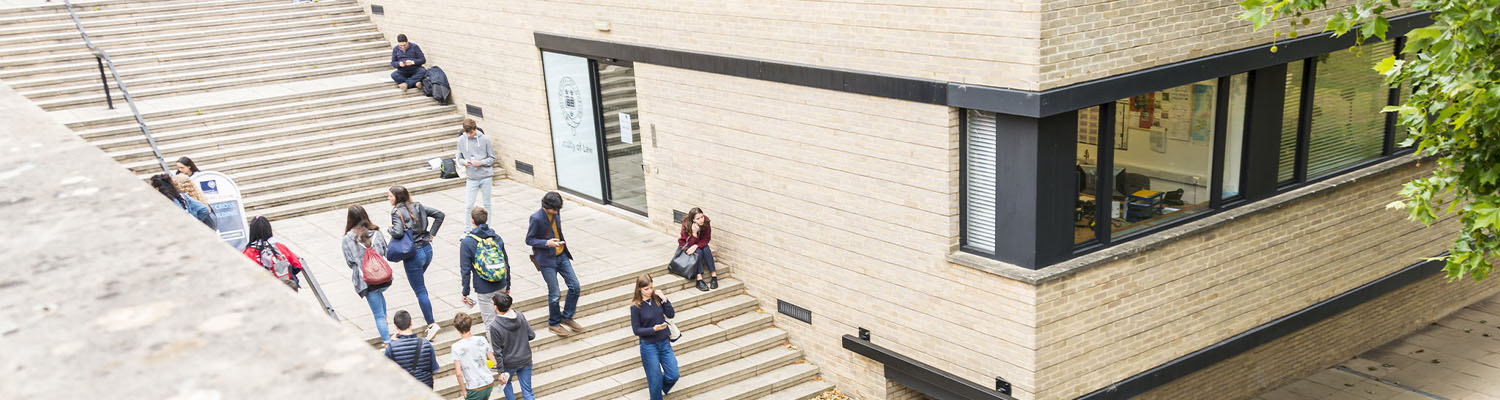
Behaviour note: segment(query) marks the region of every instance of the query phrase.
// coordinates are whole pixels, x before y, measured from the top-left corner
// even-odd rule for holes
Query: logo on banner
[[[560,104],[563,117],[567,124],[573,128],[579,127],[582,123],[583,113],[581,109],[581,91],[575,81],[570,77],[563,77],[559,83],[559,88]],[[578,135],[575,128],[572,135]]]

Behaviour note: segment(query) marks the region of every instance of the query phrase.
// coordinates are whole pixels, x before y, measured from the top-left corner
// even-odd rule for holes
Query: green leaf
[[[1373,67],[1374,70],[1384,74],[1392,68],[1395,64],[1396,60],[1394,56],[1387,56],[1379,62]]]

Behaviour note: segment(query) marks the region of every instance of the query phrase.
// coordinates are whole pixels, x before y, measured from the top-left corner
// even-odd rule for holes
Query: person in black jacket
[[[395,362],[418,380],[431,387],[433,386],[433,376],[435,371],[440,368],[433,347],[429,341],[413,334],[411,316],[407,311],[401,310],[394,315],[393,322],[398,330],[397,337],[385,348],[385,356]]]
[[[391,67],[396,69],[391,75],[392,80],[397,82],[397,86],[404,91],[412,87],[420,87],[420,83],[426,74],[426,70],[421,66],[425,63],[425,55],[417,44],[409,43],[405,34],[397,34],[397,45],[392,48]]]
[[[414,251],[412,255],[403,261],[403,267],[409,283],[415,294],[427,325],[425,337],[430,341],[438,331],[439,327],[435,322],[430,299],[425,284],[425,272],[430,264],[433,253],[430,243],[436,235],[446,216],[440,211],[413,201],[407,189],[400,185],[389,188],[388,199],[393,208],[389,235],[394,240],[401,240],[407,231],[411,232]],[[433,220],[428,226],[428,218]]]
[[[481,278],[474,268],[474,260],[480,239],[493,239],[504,255],[504,241],[487,225],[488,215],[486,208],[475,206],[470,213],[471,222],[475,228],[461,240],[460,245],[459,267],[462,284],[461,292],[464,304],[470,306],[475,305],[475,301],[469,298],[472,280],[473,291],[477,293],[483,323],[486,327],[495,319],[496,314],[492,299],[495,294],[510,294],[511,276],[507,262],[505,275],[498,281],[492,282]]]

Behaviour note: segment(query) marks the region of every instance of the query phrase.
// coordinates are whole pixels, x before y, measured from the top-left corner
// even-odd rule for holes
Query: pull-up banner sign
[[[236,249],[244,249],[248,242],[248,233],[244,208],[241,193],[233,180],[221,173],[214,171],[201,171],[192,177],[194,182],[204,194],[209,206],[213,211],[216,224],[216,230],[225,242]]]

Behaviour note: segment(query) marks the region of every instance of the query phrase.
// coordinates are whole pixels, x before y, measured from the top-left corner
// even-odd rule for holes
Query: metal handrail
[[[84,29],[71,4],[71,0],[64,0],[65,6],[85,43],[97,60],[102,61],[102,65],[107,66],[130,108],[142,132],[149,144],[164,173],[171,173],[153,137],[142,116],[128,91],[124,82],[106,52],[93,44]],[[101,78],[103,82],[107,101],[112,110],[112,97],[109,91],[109,86],[103,75],[103,71],[101,66]]]

